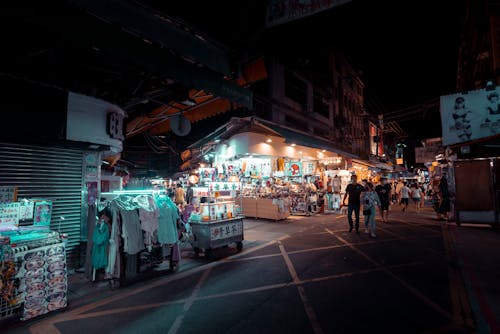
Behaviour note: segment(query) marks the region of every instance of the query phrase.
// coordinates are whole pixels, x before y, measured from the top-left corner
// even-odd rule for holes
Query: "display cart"
[[[240,251],[243,246],[242,241],[244,240],[243,227],[243,217],[237,217],[235,218],[230,218],[208,223],[202,222],[192,222],[190,223],[193,235],[193,239],[191,242],[194,251],[197,256],[202,250],[209,259],[212,254],[212,250],[216,248],[228,246],[230,244],[235,243],[238,251]]]
[[[207,257],[211,257],[213,248],[226,247],[231,244],[235,244],[239,252],[243,246],[242,241],[244,240],[243,229],[243,220],[244,216],[241,213],[241,184],[238,182],[209,182],[206,187],[197,187],[193,188],[193,203],[196,214],[191,216],[189,221],[192,231],[192,235],[191,244],[196,255],[203,251]],[[196,215],[200,220],[192,219]]]

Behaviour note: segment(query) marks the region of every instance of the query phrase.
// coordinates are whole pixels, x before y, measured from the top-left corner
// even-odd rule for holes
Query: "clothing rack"
[[[167,257],[165,247],[170,248],[170,265],[166,268],[160,268],[156,270],[169,269],[173,271],[177,270],[181,252],[178,248],[178,230],[173,217],[169,223],[174,223],[175,227],[169,226],[169,239],[174,243],[160,243],[158,235],[160,227],[160,208],[156,207],[158,202],[164,205],[173,205],[177,208],[166,194],[165,190],[150,189],[148,190],[123,190],[101,193],[101,202],[98,206],[98,212],[106,207],[110,208],[113,214],[110,230],[110,240],[114,237],[116,243],[112,246],[108,243],[108,262],[113,251],[116,256],[112,263],[104,267],[106,278],[110,279],[111,287],[114,287],[113,281],[119,279],[120,285],[124,285],[143,272],[155,265],[160,258],[164,262]],[[133,229],[137,230],[136,221],[140,225],[141,237],[135,240],[139,239],[143,242],[140,250],[135,249],[134,253],[128,253],[125,247],[127,242],[124,238],[124,232],[123,227],[124,219],[128,219],[128,224],[132,224]],[[148,224],[141,218],[141,209],[143,209],[144,217],[146,217],[145,211],[153,215],[148,218]],[[156,242],[153,237],[152,222],[156,222]],[[96,268],[92,265],[92,282],[96,279]],[[137,201],[140,195],[147,196],[142,204]],[[119,224],[114,229],[112,224]],[[175,210],[172,206],[167,210]],[[147,263],[143,266],[142,260]],[[144,256],[145,251],[149,254]],[[120,198],[125,201],[120,202]],[[127,225],[128,230],[131,225]]]

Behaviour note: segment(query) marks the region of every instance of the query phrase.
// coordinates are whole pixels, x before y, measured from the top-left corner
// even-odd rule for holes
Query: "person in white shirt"
[[[422,193],[421,189],[418,185],[417,183],[413,183],[410,191],[411,193],[411,197],[415,205],[416,212],[418,213],[420,209],[421,201],[421,193]]]
[[[410,189],[407,185],[407,184],[405,181],[399,192],[401,200],[401,205],[402,203],[403,207],[402,211],[405,212],[407,208],[409,203]]]

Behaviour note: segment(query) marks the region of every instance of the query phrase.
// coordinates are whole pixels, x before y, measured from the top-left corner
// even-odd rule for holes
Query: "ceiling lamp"
[[[238,182],[240,181],[238,176],[236,175],[231,175],[230,177],[229,175],[228,181],[231,182]]]
[[[198,176],[193,174],[194,175],[190,175],[188,179],[188,181],[192,184],[197,184],[199,180],[199,177]]]

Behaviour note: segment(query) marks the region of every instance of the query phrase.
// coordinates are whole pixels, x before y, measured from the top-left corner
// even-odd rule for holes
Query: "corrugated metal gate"
[[[0,186],[18,186],[18,198],[41,198],[51,200],[52,204],[51,229],[68,234],[68,243],[67,254],[68,266],[73,268],[78,265],[81,228],[82,198],[83,181],[82,172],[83,151],[79,150],[61,148],[0,143]]]

